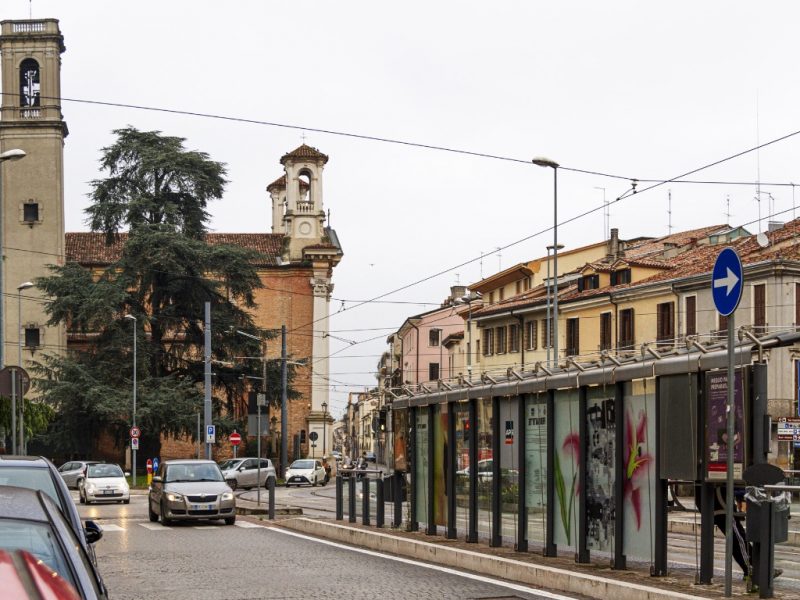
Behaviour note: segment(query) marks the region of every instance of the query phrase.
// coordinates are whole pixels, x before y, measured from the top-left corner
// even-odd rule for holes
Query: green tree
[[[226,183],[224,164],[212,161],[205,153],[184,149],[184,139],[130,128],[115,130],[116,142],[104,149],[100,163],[108,176],[93,182],[87,222],[93,232],[104,233],[107,244],[122,243],[120,257],[99,274],[77,264],[51,267],[52,275],[35,282],[51,301],[46,305],[50,324],[65,324],[71,333],[86,335],[87,345],[64,356],[48,356],[36,371],[42,398],[57,408],[58,417],[44,439],[56,454],[89,454],[101,430],[111,433],[120,445],[127,437],[132,405],[132,327],[137,327],[137,423],[142,429],[140,456],[159,456],[161,434],[195,434],[197,410],[202,411],[204,366],[204,303],[211,302],[215,421],[225,429],[235,425],[221,415],[232,414],[234,400],[242,396],[245,375],[256,374],[259,364],[237,363],[232,357],[257,355],[259,342],[232,334],[233,329],[255,330],[247,309],[254,307],[254,290],[262,286],[255,267],[257,254],[239,247],[206,243],[208,202],[221,198]]]

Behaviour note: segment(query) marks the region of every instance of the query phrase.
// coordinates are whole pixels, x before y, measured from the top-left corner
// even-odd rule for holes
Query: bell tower
[[[325,216],[322,193],[322,174],[324,166],[328,160],[328,156],[307,145],[303,144],[291,152],[284,154],[280,161],[285,170],[285,210],[282,217],[283,223],[282,231],[287,236],[288,244],[284,251],[284,259],[290,261],[303,260],[303,248],[320,243],[325,236]]]
[[[2,68],[2,102],[0,106],[0,153],[20,156],[19,149],[25,154],[20,160],[0,162],[0,365],[18,365],[21,356],[24,368],[32,361],[41,359],[41,351],[57,352],[65,345],[63,328],[48,327],[41,296],[37,288],[24,285],[50,273],[47,265],[64,265],[64,236],[63,146],[68,130],[62,116],[60,78],[61,54],[66,50],[57,19],[7,20],[0,22],[0,57]]]

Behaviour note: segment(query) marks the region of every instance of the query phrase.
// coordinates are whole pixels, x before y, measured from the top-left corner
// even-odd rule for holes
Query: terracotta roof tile
[[[90,232],[67,232],[65,236],[65,254],[67,262],[76,262],[88,266],[105,266],[116,262],[121,256],[123,247],[127,240],[128,233],[119,233],[112,245],[107,245],[105,234]],[[263,255],[263,259],[255,261],[260,266],[277,266],[277,259],[281,254],[282,248],[283,234],[221,233],[210,233],[206,235],[206,240],[209,245],[220,245],[224,244],[237,246],[258,252]]]
[[[325,165],[328,161],[328,156],[322,153],[317,149],[302,143],[302,145],[290,152],[283,155],[280,160],[280,164],[285,164],[287,160],[292,159],[311,159],[315,161],[320,160]]]
[[[286,189],[286,174],[280,177],[268,185],[266,189],[267,191],[271,191],[274,189]],[[304,191],[308,190],[311,186],[305,181],[300,178],[300,190]]]

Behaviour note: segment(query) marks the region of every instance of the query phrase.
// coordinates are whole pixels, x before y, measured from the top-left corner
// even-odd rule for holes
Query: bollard
[[[370,499],[369,495],[370,487],[370,481],[367,475],[365,473],[362,482],[362,521],[363,525],[370,526]]]
[[[267,481],[268,501],[268,520],[275,520],[275,477],[268,477]]]
[[[343,520],[343,480],[341,475],[337,474],[335,478],[336,500],[336,520],[340,521]]]
[[[384,525],[384,480],[382,477],[376,480],[376,527],[381,529]]]
[[[404,475],[402,472],[396,471],[394,475],[395,478],[393,484],[394,505],[393,510],[393,526],[398,529],[402,524],[403,489]]]
[[[356,483],[354,475],[351,473],[348,478],[348,488],[349,494],[348,505],[348,521],[351,523],[356,523],[357,518],[356,509]]]

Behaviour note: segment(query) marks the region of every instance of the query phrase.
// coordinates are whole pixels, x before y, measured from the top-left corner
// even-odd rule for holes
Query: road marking
[[[122,527],[118,525],[114,524],[101,524],[101,529],[102,527],[103,532],[119,532],[124,531],[126,530]]]
[[[159,523],[140,523],[139,525],[149,530],[154,531],[165,531],[170,529],[164,526]]]
[[[386,554],[372,550],[358,548],[301,534],[295,532],[273,527],[268,527],[272,531],[318,543],[363,554],[380,557],[384,559],[421,567],[477,581],[511,589],[520,592],[539,595],[552,600],[575,600],[575,597],[558,594],[540,589],[466,572],[401,557]]]
[[[261,525],[250,522],[244,521],[236,521],[235,526],[242,528],[267,528],[263,525]]]
[[[193,529],[200,530],[216,530],[220,527],[219,526],[213,525],[206,525],[202,526],[193,526]]]

